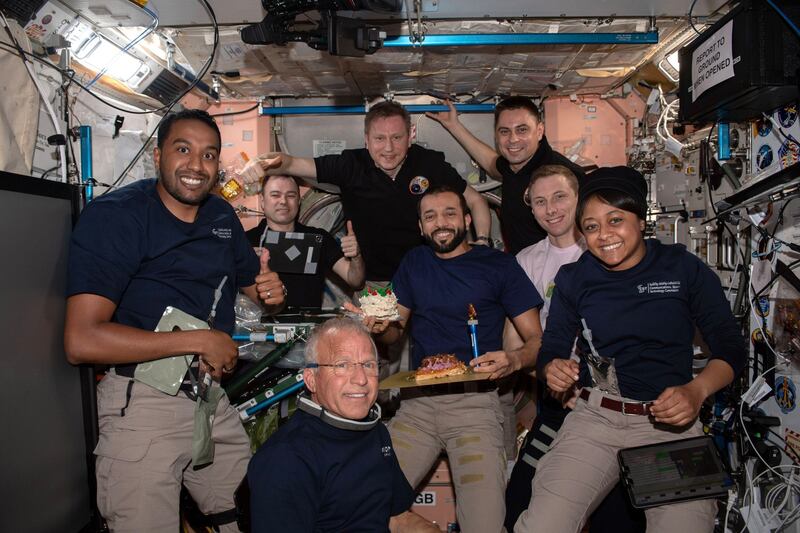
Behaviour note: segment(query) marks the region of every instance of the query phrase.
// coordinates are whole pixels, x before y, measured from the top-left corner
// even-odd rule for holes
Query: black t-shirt
[[[325,283],[325,275],[332,270],[333,266],[343,255],[337,241],[326,231],[322,229],[308,226],[295,222],[295,233],[314,233],[322,236],[321,252],[319,265],[315,274],[278,273],[288,292],[286,303],[287,308],[310,308],[317,309],[321,308]],[[259,225],[245,233],[252,247],[258,247],[266,226],[266,219],[263,219]]]
[[[248,480],[251,493],[252,533],[341,533],[389,533],[389,519],[409,510],[414,500],[414,493],[399,466],[388,431],[381,422],[368,431],[347,430],[333,427],[313,416],[299,410],[257,452],[248,465]]]
[[[582,169],[562,155],[551,148],[544,135],[536,152],[524,167],[518,173],[512,170],[508,161],[502,156],[497,159],[496,164],[497,171],[502,175],[502,188],[501,221],[503,234],[510,253],[516,254],[526,247],[536,243],[545,237],[546,233],[536,221],[531,211],[531,207],[526,205],[523,198],[533,172],[543,165],[556,164],[565,166],[573,171],[582,183],[584,175]]]
[[[443,153],[412,145],[406,159],[394,180],[376,166],[366,148],[345,150],[339,155],[329,155],[315,158],[317,180],[340,186],[345,217],[352,222],[365,262],[367,280],[391,280],[398,265],[407,251],[423,243],[418,224],[417,204],[420,197],[430,186],[447,185],[462,193],[466,187],[466,183],[452,166],[446,162]]]

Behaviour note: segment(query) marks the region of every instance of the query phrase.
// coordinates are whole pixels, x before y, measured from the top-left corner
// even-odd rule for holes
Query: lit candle
[[[469,328],[473,358],[477,358],[479,355],[477,339],[477,328],[478,322],[477,317],[477,313],[472,303],[468,304],[468,319],[467,323]]]

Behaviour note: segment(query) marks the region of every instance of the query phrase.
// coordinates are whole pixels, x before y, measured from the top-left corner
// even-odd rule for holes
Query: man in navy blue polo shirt
[[[490,379],[500,379],[522,368],[533,367],[542,333],[537,310],[543,303],[535,288],[513,256],[482,246],[470,246],[464,239],[470,220],[464,199],[458,192],[444,188],[435,188],[426,192],[418,205],[419,227],[428,245],[415,248],[405,256],[392,281],[398,304],[399,321],[387,325],[366,317],[367,322],[383,342],[394,342],[409,326],[413,344],[412,363],[417,369],[424,357],[440,354],[453,354],[476,371],[488,373]],[[503,415],[494,383],[483,381],[478,383],[426,386],[404,389],[399,411],[388,425],[401,467],[413,486],[419,486],[443,450],[447,452],[455,484],[458,524],[464,532],[496,532],[502,529],[505,512],[506,454],[503,439]],[[502,332],[506,317],[511,320],[525,343],[517,350],[502,350]],[[467,323],[470,307],[477,312],[477,346],[472,347]]]
[[[297,411],[286,425],[280,428],[259,450],[253,458],[248,469],[248,480],[251,491],[252,533],[335,533],[344,532],[397,533],[406,532],[425,533],[440,532],[438,528],[409,510],[414,501],[414,492],[401,471],[387,430],[380,421],[380,408],[375,402],[378,391],[378,367],[375,344],[365,326],[350,319],[339,318],[328,321],[315,329],[306,345],[304,378],[308,393],[300,396]]]
[[[255,301],[263,301],[266,313],[276,312],[283,306],[285,294],[281,281],[267,266],[268,256],[262,256],[261,267],[231,206],[218,197],[209,195],[217,180],[221,133],[211,117],[203,111],[191,110],[167,116],[160,125],[154,159],[159,178],[139,181],[99,197],[85,208],[73,233],[69,259],[65,346],[68,362],[113,365],[98,386],[99,441],[94,453],[97,457],[98,508],[113,532],[173,532],[179,529],[179,493],[183,482],[205,514],[214,514],[222,532],[236,532],[233,493],[243,477],[249,457],[249,442],[237,415],[219,389],[219,380],[235,366],[239,351],[230,336],[234,326],[234,301],[238,288]],[[135,379],[140,364],[187,353],[186,362],[195,361],[175,396]],[[154,332],[168,305],[209,324],[210,329]],[[196,395],[219,400],[198,422]],[[196,384],[206,375],[212,377],[206,396]],[[201,440],[198,425],[210,430],[210,436]]]

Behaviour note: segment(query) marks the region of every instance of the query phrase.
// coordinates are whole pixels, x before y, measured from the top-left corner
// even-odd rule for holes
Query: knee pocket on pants
[[[118,434],[106,436],[101,434],[100,440],[94,451],[95,455],[106,458],[112,461],[117,460],[125,462],[137,462],[142,460],[146,456],[151,444],[152,440],[149,435],[138,434],[134,430],[126,435]]]
[[[117,461],[116,459],[107,457],[99,457],[96,464],[97,490],[97,499],[98,509],[104,518],[112,522],[117,520],[134,518],[141,510],[142,481],[141,476],[130,476],[126,471],[125,465],[130,463]]]
[[[397,421],[393,421],[390,426],[390,431],[395,433],[395,431],[404,433],[412,435],[415,435],[420,432],[415,428],[405,423]]]

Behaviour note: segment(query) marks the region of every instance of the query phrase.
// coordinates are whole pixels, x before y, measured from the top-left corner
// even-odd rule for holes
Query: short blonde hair
[[[557,176],[562,176],[566,178],[570,186],[577,195],[579,191],[579,181],[574,172],[564,165],[554,164],[547,165],[544,165],[536,169],[531,176],[528,187],[529,189],[538,180],[546,177]]]
[[[361,335],[369,339],[371,345],[374,358],[377,359],[377,349],[374,341],[369,331],[362,323],[352,319],[336,317],[328,320],[316,327],[312,332],[306,343],[304,354],[305,365],[318,362],[319,348],[319,343],[324,338],[345,333],[349,333],[353,335]]]

